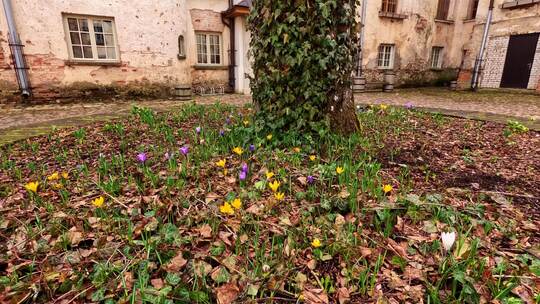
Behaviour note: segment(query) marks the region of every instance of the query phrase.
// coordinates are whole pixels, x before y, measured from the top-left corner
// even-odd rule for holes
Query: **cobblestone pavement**
[[[443,89],[428,88],[426,89],[401,89],[391,93],[363,93],[355,95],[355,101],[359,104],[385,104],[402,106],[410,102],[417,108],[421,108],[429,111],[469,118],[498,121],[504,123],[509,119],[516,119],[533,129],[540,130],[540,95],[526,91],[483,91],[476,93],[464,91],[453,92]],[[171,100],[148,100],[131,102],[123,101],[99,102],[86,102],[67,104],[55,104],[27,106],[0,105],[0,145],[21,139],[39,135],[46,134],[52,130],[53,126],[60,128],[81,125],[96,121],[110,120],[128,115],[133,105],[144,107],[149,107],[157,111],[167,111],[180,106],[186,102]],[[245,104],[250,102],[250,97],[242,95],[224,95],[219,96],[196,97],[195,102],[201,104],[208,104],[219,102],[237,105]]]

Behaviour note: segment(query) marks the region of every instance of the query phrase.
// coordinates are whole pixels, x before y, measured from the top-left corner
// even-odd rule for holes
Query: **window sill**
[[[438,23],[450,24],[454,24],[454,22],[455,21],[451,20],[435,19],[435,22]]]
[[[228,66],[222,65],[203,65],[197,64],[199,65],[193,65],[193,68],[196,70],[228,70]]]
[[[106,66],[119,67],[123,64],[119,61],[86,61],[70,60],[66,60],[65,63],[68,66]]]
[[[476,21],[476,18],[471,18],[473,19],[465,19],[464,18],[463,23],[472,23]]]
[[[394,69],[393,67],[377,67],[378,70],[385,71],[390,71]]]
[[[518,8],[522,7],[529,6],[540,3],[540,0],[515,0],[513,1],[509,1],[502,4],[501,7],[503,9],[511,9]]]
[[[407,19],[407,15],[403,14],[395,13],[391,12],[387,12],[379,11],[379,17],[382,18],[386,18],[400,20]]]
[[[442,67],[438,68],[431,67],[430,70],[435,72],[439,72],[444,70]]]

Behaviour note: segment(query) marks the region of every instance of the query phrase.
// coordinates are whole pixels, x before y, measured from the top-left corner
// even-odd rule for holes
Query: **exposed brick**
[[[193,9],[190,11],[193,27],[195,31],[219,32],[223,32],[224,28],[224,25],[221,18],[221,13],[210,10]]]
[[[491,37],[489,40],[486,51],[486,56],[484,64],[484,68],[481,79],[480,86],[486,88],[499,88],[501,83],[509,40],[510,36],[502,36],[498,37]]]

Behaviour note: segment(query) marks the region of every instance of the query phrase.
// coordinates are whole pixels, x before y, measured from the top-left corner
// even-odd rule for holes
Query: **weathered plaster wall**
[[[460,53],[453,51],[454,27],[453,22],[436,22],[435,18],[437,7],[437,1],[426,1],[404,0],[398,3],[398,13],[405,15],[407,19],[392,19],[378,16],[381,8],[381,1],[369,1],[367,6],[363,63],[368,82],[381,82],[384,71],[377,68],[378,50],[380,44],[394,44],[396,52],[395,56],[394,69],[396,71],[398,84],[418,84],[431,81],[438,77],[439,72],[431,70],[429,62],[433,45],[443,47],[443,68],[458,68],[460,61]],[[456,12],[459,8],[453,0],[450,8],[449,19],[453,19]]]
[[[83,82],[101,85],[138,85],[142,83],[151,84],[168,88],[178,83],[205,82],[226,83],[226,70],[197,70],[193,68],[196,63],[195,29],[192,23],[197,19],[205,21],[206,31],[218,32],[222,34],[222,48],[223,66],[228,65],[227,52],[229,45],[228,29],[221,23],[220,12],[227,8],[227,0],[196,0],[178,1],[174,0],[144,1],[113,0],[107,1],[61,0],[18,0],[13,2],[14,15],[30,69],[30,80],[37,94],[47,92],[56,87],[64,87]],[[62,13],[114,17],[121,62],[119,66],[94,66],[68,65],[68,48],[64,31]],[[13,69],[4,69],[6,60],[2,58],[10,55],[7,43],[7,25],[4,18],[0,18],[0,83],[4,81],[13,83],[15,79]],[[182,60],[177,59],[178,49],[177,39],[179,35],[185,35],[187,59]],[[194,19],[189,12],[197,12]]]

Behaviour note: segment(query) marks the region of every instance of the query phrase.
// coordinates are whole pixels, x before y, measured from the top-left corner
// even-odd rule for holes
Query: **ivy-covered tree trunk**
[[[356,14],[357,0],[255,0],[249,20],[249,27],[252,33],[251,48],[254,76],[251,83],[253,99],[258,111],[259,125],[270,130],[291,130],[301,132],[316,132],[326,125],[338,132],[351,133],[358,129],[358,124],[351,87],[358,42]]]

